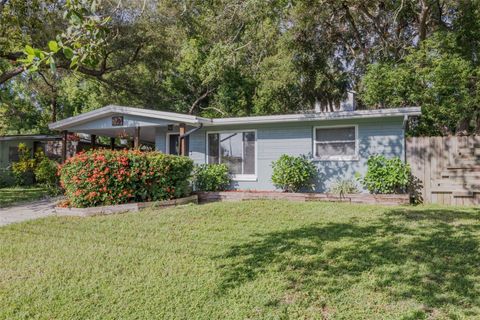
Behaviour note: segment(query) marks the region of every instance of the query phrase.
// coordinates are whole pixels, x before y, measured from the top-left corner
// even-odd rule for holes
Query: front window
[[[346,127],[318,127],[314,129],[315,140],[314,149],[315,158],[322,160],[356,160],[358,155],[357,138],[357,130],[356,126],[350,126]]]
[[[256,167],[255,163],[256,159],[255,149],[256,137],[255,131],[246,131],[244,132],[232,132],[208,133],[207,137],[208,163],[223,163],[228,166],[232,175],[236,178],[253,178],[256,173]]]

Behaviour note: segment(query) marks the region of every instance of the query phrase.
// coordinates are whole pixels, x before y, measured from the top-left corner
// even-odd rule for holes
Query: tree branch
[[[199,103],[203,100],[208,97],[208,95],[214,91],[213,89],[207,89],[203,94],[194,101],[189,110],[188,114],[192,114]]]
[[[2,84],[14,77],[23,72],[24,70],[23,66],[20,66],[13,69],[11,69],[7,71],[0,75],[0,84]]]

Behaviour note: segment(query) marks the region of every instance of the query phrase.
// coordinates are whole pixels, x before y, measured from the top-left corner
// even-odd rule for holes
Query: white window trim
[[[321,126],[313,126],[312,139],[313,143],[312,144],[312,150],[313,160],[320,161],[359,161],[359,145],[358,126],[356,123],[351,125],[343,125]],[[353,126],[355,129],[355,155],[344,155],[326,156],[316,157],[316,146],[317,142],[316,131],[318,129],[343,128],[352,128]]]
[[[211,131],[207,131],[205,137],[206,142],[205,157],[205,163],[209,164],[208,159],[209,155],[208,152],[209,148],[208,135],[211,134],[240,133],[249,132],[254,132],[255,134],[255,174],[241,174],[231,175],[233,181],[258,181],[257,171],[258,173],[258,144],[257,129],[242,129],[240,130],[231,130]],[[219,157],[221,156],[219,152]]]
[[[167,132],[166,135],[166,143],[165,148],[166,152],[164,153],[169,154],[170,154],[170,136],[173,135],[177,135],[181,134],[179,132],[175,132],[171,131],[172,132]]]

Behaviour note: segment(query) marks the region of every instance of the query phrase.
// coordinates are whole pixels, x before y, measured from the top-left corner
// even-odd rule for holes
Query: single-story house
[[[21,143],[26,145],[30,150],[32,158],[37,150],[42,150],[48,158],[59,161],[62,159],[63,139],[63,135],[33,134],[21,134],[19,135],[8,135],[0,136],[0,170],[8,168],[12,163],[18,161],[19,159],[18,147]],[[71,141],[67,141],[66,148],[67,146],[66,155],[68,157],[73,156],[76,152],[91,148],[91,140],[83,138],[74,146]],[[98,144],[98,146],[109,147],[106,145]]]
[[[417,107],[369,110],[343,111],[325,113],[317,112],[280,115],[220,118],[213,119],[183,114],[112,105],[53,123],[49,129],[61,131],[66,139],[68,132],[91,134],[93,143],[97,136],[109,136],[113,147],[115,143],[115,137],[132,137],[136,148],[145,143],[154,145],[156,150],[172,154],[182,154],[190,157],[196,164],[211,163],[226,163],[230,169],[236,189],[251,190],[275,190],[271,180],[272,169],[271,164],[283,154],[298,156],[304,155],[314,160],[320,172],[316,190],[320,192],[327,191],[334,180],[354,178],[356,173],[365,174],[367,167],[366,161],[370,155],[382,154],[388,157],[399,157],[405,161],[405,130],[409,117],[419,116],[422,112]]]
[[[49,157],[53,158],[58,157],[59,159],[61,155],[60,151],[62,147],[59,147],[62,142],[62,135],[56,135],[30,134],[32,135],[10,135],[0,136],[0,169],[6,168],[13,162],[18,161],[19,156],[18,153],[18,147],[20,143],[24,144],[31,150],[32,154],[39,149],[43,150]]]

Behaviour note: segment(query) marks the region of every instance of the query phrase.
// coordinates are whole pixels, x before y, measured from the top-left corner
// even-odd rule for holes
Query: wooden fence
[[[472,136],[468,137],[421,137],[407,138],[406,145],[406,155],[407,161],[411,166],[413,175],[419,179],[422,185],[421,192],[424,203],[434,203],[452,205],[480,205],[480,136]]]

